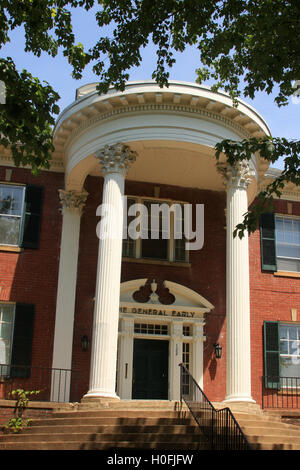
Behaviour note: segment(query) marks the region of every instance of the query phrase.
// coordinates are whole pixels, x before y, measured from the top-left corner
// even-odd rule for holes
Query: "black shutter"
[[[11,377],[22,377],[26,378],[30,377],[31,358],[34,318],[34,305],[28,304],[21,304],[17,303],[16,306],[14,326],[13,343],[11,363],[12,364],[11,373]],[[19,366],[21,367],[14,367]]]
[[[261,215],[260,220],[260,225],[261,247],[261,264],[262,270],[273,271],[277,271],[276,251],[275,228],[275,218],[273,213],[266,213]]]
[[[25,200],[25,210],[23,226],[23,241],[22,246],[25,248],[36,249],[39,247],[40,229],[42,212],[43,196],[43,187],[29,185],[26,187]]]
[[[280,347],[279,326],[279,322],[269,321],[264,321],[264,364],[265,386],[267,388],[280,388]]]

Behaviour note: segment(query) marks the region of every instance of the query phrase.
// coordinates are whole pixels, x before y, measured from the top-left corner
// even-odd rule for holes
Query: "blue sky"
[[[78,87],[88,83],[97,81],[97,76],[93,74],[91,66],[87,67],[81,80],[74,80],[71,76],[71,68],[64,57],[60,54],[54,59],[45,53],[39,58],[30,53],[24,53],[24,37],[22,29],[17,29],[11,35],[11,42],[4,46],[1,51],[1,57],[12,57],[18,69],[24,68],[31,72],[33,76],[37,76],[41,81],[46,80],[58,92],[61,97],[59,104],[61,111],[75,99],[75,92]],[[243,100],[255,107],[267,123],[274,137],[285,137],[289,139],[299,139],[300,129],[300,100],[296,103],[291,98],[288,105],[279,108],[274,101],[274,96],[263,93],[258,93],[255,99],[243,98]],[[195,70],[199,65],[199,56],[196,49],[190,48],[183,53],[177,55],[177,62],[170,71],[170,79],[191,82],[195,82],[196,75]],[[73,22],[77,40],[82,42],[86,48],[93,45],[97,41],[98,29],[92,12],[87,13],[77,9],[73,15]],[[135,68],[130,72],[130,80],[147,80],[151,77],[155,62],[155,53],[150,45],[144,50],[142,66]],[[275,166],[282,167],[278,161]]]

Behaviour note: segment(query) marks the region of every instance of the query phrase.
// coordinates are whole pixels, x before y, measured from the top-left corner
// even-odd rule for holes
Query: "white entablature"
[[[147,279],[138,279],[122,283],[120,287],[120,313],[129,313],[134,315],[143,316],[160,319],[174,318],[191,319],[200,317],[214,309],[214,306],[202,296],[196,292],[180,284],[169,281],[163,281],[164,288],[168,289],[170,293],[174,298],[173,302],[169,304],[161,303],[156,292],[157,285],[154,279],[151,285],[152,292],[146,302],[138,302],[134,300],[134,294],[147,284]]]

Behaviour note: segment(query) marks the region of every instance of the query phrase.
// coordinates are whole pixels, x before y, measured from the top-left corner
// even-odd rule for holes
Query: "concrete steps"
[[[6,434],[0,435],[0,450],[107,450],[112,449],[167,450],[208,450],[206,442],[190,413],[185,406],[181,407],[178,402],[137,400],[139,401],[123,401],[107,403],[84,403],[55,412],[49,417],[34,420],[31,425],[19,434]],[[253,450],[300,450],[300,427],[282,422],[280,415],[264,413],[259,410],[247,412],[231,409]],[[207,420],[208,427],[211,421]]]
[[[280,416],[269,415],[265,413],[260,414],[234,413],[237,420],[247,439],[253,450],[300,450],[300,430],[299,426],[289,424],[282,422]]]
[[[148,403],[140,409],[134,408],[133,404],[124,407],[118,406],[112,409],[105,408],[92,410],[81,407],[77,410],[68,412],[64,411],[53,413],[52,417],[37,419],[33,421],[30,427],[26,428],[19,434],[5,434],[0,437],[0,450],[94,450],[127,449],[184,450],[206,450],[206,443],[192,417],[185,412],[175,411],[173,406],[168,405],[164,408],[161,404],[158,408]]]

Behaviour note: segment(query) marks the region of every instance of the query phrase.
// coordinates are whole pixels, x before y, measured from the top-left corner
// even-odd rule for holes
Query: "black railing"
[[[252,450],[238,423],[229,408],[225,408],[219,410],[214,407],[185,366],[180,363],[181,373],[181,401],[184,401],[198,425],[203,435],[206,439],[210,450]]]
[[[300,377],[292,377],[270,376],[262,376],[262,408],[291,409],[300,409]]]
[[[19,388],[30,391],[39,390],[39,394],[30,396],[30,400],[53,402],[74,402],[79,401],[78,393],[79,375],[79,371],[67,369],[50,368],[39,366],[30,366],[8,365],[0,364],[0,399],[13,399],[11,392]]]

